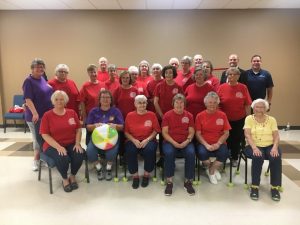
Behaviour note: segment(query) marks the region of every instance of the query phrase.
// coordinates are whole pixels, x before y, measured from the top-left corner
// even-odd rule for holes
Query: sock
[[[99,171],[101,169],[101,165],[102,164],[98,163],[94,166],[97,168],[95,169]]]
[[[112,165],[111,164],[107,164],[106,166],[106,170],[111,170],[112,169]]]

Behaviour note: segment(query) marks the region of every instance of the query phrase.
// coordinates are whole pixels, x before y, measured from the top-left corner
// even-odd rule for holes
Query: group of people
[[[185,56],[180,60],[171,57],[169,65],[163,67],[157,63],[151,66],[146,60],[141,61],[138,67],[132,66],[118,74],[116,65],[109,64],[105,57],[99,58],[99,68],[92,64],[87,67],[89,81],[85,82],[79,91],[74,81],[68,78],[69,67],[63,63],[56,66],[54,78],[47,82],[44,78],[45,74],[45,62],[39,58],[32,61],[31,73],[25,80],[23,86],[26,110],[26,120],[33,135],[34,159],[33,169],[37,170],[40,148],[53,159],[63,179],[62,183],[65,191],[69,192],[78,188],[75,176],[81,165],[85,152],[80,145],[82,124],[86,129],[86,153],[89,161],[95,165],[98,180],[112,180],[112,165],[118,153],[124,158],[132,177],[132,186],[135,190],[141,184],[138,172],[138,153],[144,157],[144,172],[141,183],[142,187],[148,187],[150,174],[154,168],[157,148],[159,145],[160,157],[156,165],[164,167],[164,174],[166,181],[165,195],[172,195],[176,156],[180,155],[185,158],[185,176],[184,187],[190,196],[196,194],[191,182],[194,177],[195,156],[202,161],[211,184],[217,184],[221,177],[218,169],[230,156],[235,167],[241,150],[245,145],[245,135],[248,145],[245,149],[247,156],[253,159],[252,168],[252,183],[250,195],[251,199],[258,199],[258,194],[261,170],[264,159],[270,159],[272,200],[280,200],[279,188],[281,184],[281,153],[278,147],[279,138],[276,119],[266,114],[271,105],[273,86],[272,78],[269,72],[261,68],[261,56],[255,55],[251,58],[252,68],[246,72],[238,67],[238,56],[234,54],[229,55],[229,67],[223,74],[220,81],[213,73],[213,64],[209,61],[204,61],[202,56],[198,54],[193,58]],[[95,128],[103,124],[107,124],[119,132],[118,142],[112,149],[105,151],[96,147],[91,139],[91,134]],[[71,167],[71,173],[68,178],[69,163]],[[215,160],[211,161],[212,156]]]

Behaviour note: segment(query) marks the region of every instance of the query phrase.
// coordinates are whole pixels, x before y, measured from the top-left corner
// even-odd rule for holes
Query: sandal
[[[71,184],[66,185],[65,187],[62,180],[62,185],[65,192],[72,192],[72,189]]]

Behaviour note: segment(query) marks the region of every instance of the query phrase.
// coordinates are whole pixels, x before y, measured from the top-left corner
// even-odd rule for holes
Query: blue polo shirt
[[[251,69],[247,71],[248,81],[248,89],[252,100],[259,99],[257,98],[265,99],[266,95],[266,89],[274,86],[271,74],[267,71],[262,69],[258,72],[260,73],[255,74],[252,69]]]

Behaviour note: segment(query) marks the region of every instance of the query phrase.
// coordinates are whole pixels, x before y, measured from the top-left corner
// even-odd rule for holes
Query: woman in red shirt
[[[203,61],[202,66],[202,67],[204,70],[206,74],[207,78],[207,82],[212,85],[212,86],[214,90],[214,91],[218,91],[217,90],[220,84],[220,82],[218,78],[212,74],[213,70],[213,66],[211,62],[211,61],[206,60],[208,61]]]
[[[218,90],[218,94],[220,98],[220,106],[222,111],[226,114],[232,128],[230,131],[229,137],[227,141],[228,142],[228,146],[231,151],[231,156],[233,161],[232,165],[236,167],[237,166],[238,158],[239,153],[245,140],[243,129],[245,119],[248,114],[250,114],[250,106],[252,102],[251,98],[246,85],[239,83],[238,81],[240,74],[239,69],[231,67],[226,71],[228,80],[228,82],[221,85]]]
[[[221,181],[221,176],[218,170],[224,161],[225,162],[228,156],[228,150],[225,142],[229,135],[229,131],[231,128],[227,118],[226,114],[218,110],[218,105],[220,101],[218,95],[214,92],[209,92],[204,99],[204,102],[206,106],[206,110],[203,111],[198,114],[195,121],[196,131],[196,137],[199,143],[200,143],[197,147],[197,155],[206,167],[206,172],[212,184],[217,184],[219,179]],[[212,162],[208,159],[211,157],[216,157],[216,161]]]
[[[162,133],[164,138],[163,149],[164,157],[165,161],[164,166],[165,170],[165,174],[164,174],[167,178],[167,182],[165,191],[165,195],[169,196],[172,195],[174,170],[175,170],[175,160],[177,154],[181,154],[185,159],[185,178],[184,187],[187,191],[189,195],[194,195],[195,191],[192,186],[192,181],[194,177],[195,161],[195,152],[194,145],[192,142],[194,135],[194,120],[192,114],[188,112],[184,109],[186,102],[184,95],[178,94],[174,96],[172,101],[173,109],[169,111],[164,115],[162,123]]]
[[[155,62],[152,66],[152,72],[153,80],[150,81],[147,86],[147,90],[149,95],[148,99],[148,103],[147,107],[150,111],[155,112],[154,101],[154,92],[156,87],[159,83],[163,81],[163,79],[161,75],[162,73],[162,67],[160,64],[156,63]]]
[[[84,156],[84,151],[80,145],[81,139],[81,125],[75,110],[65,108],[68,101],[68,95],[63,91],[57,90],[52,94],[51,98],[54,108],[46,112],[42,118],[40,130],[40,133],[45,141],[43,145],[43,152],[54,160],[57,168],[63,179],[62,183],[65,192],[70,192],[78,188],[78,185],[75,178],[76,175],[81,166]],[[71,165],[71,174],[68,178],[67,171],[68,173],[69,164]]]
[[[130,112],[127,116],[125,122],[125,135],[128,140],[125,145],[125,153],[127,161],[128,168],[130,173],[133,174],[133,181],[132,185],[133,189],[137,189],[139,186],[138,163],[137,155],[140,153],[144,158],[144,173],[141,185],[143,187],[147,187],[149,182],[149,176],[151,172],[154,168],[155,160],[155,156],[157,147],[157,143],[155,138],[157,134],[161,131],[156,115],[152,112],[146,110],[147,102],[147,98],[143,95],[137,95],[135,98],[135,103],[136,111]]]

